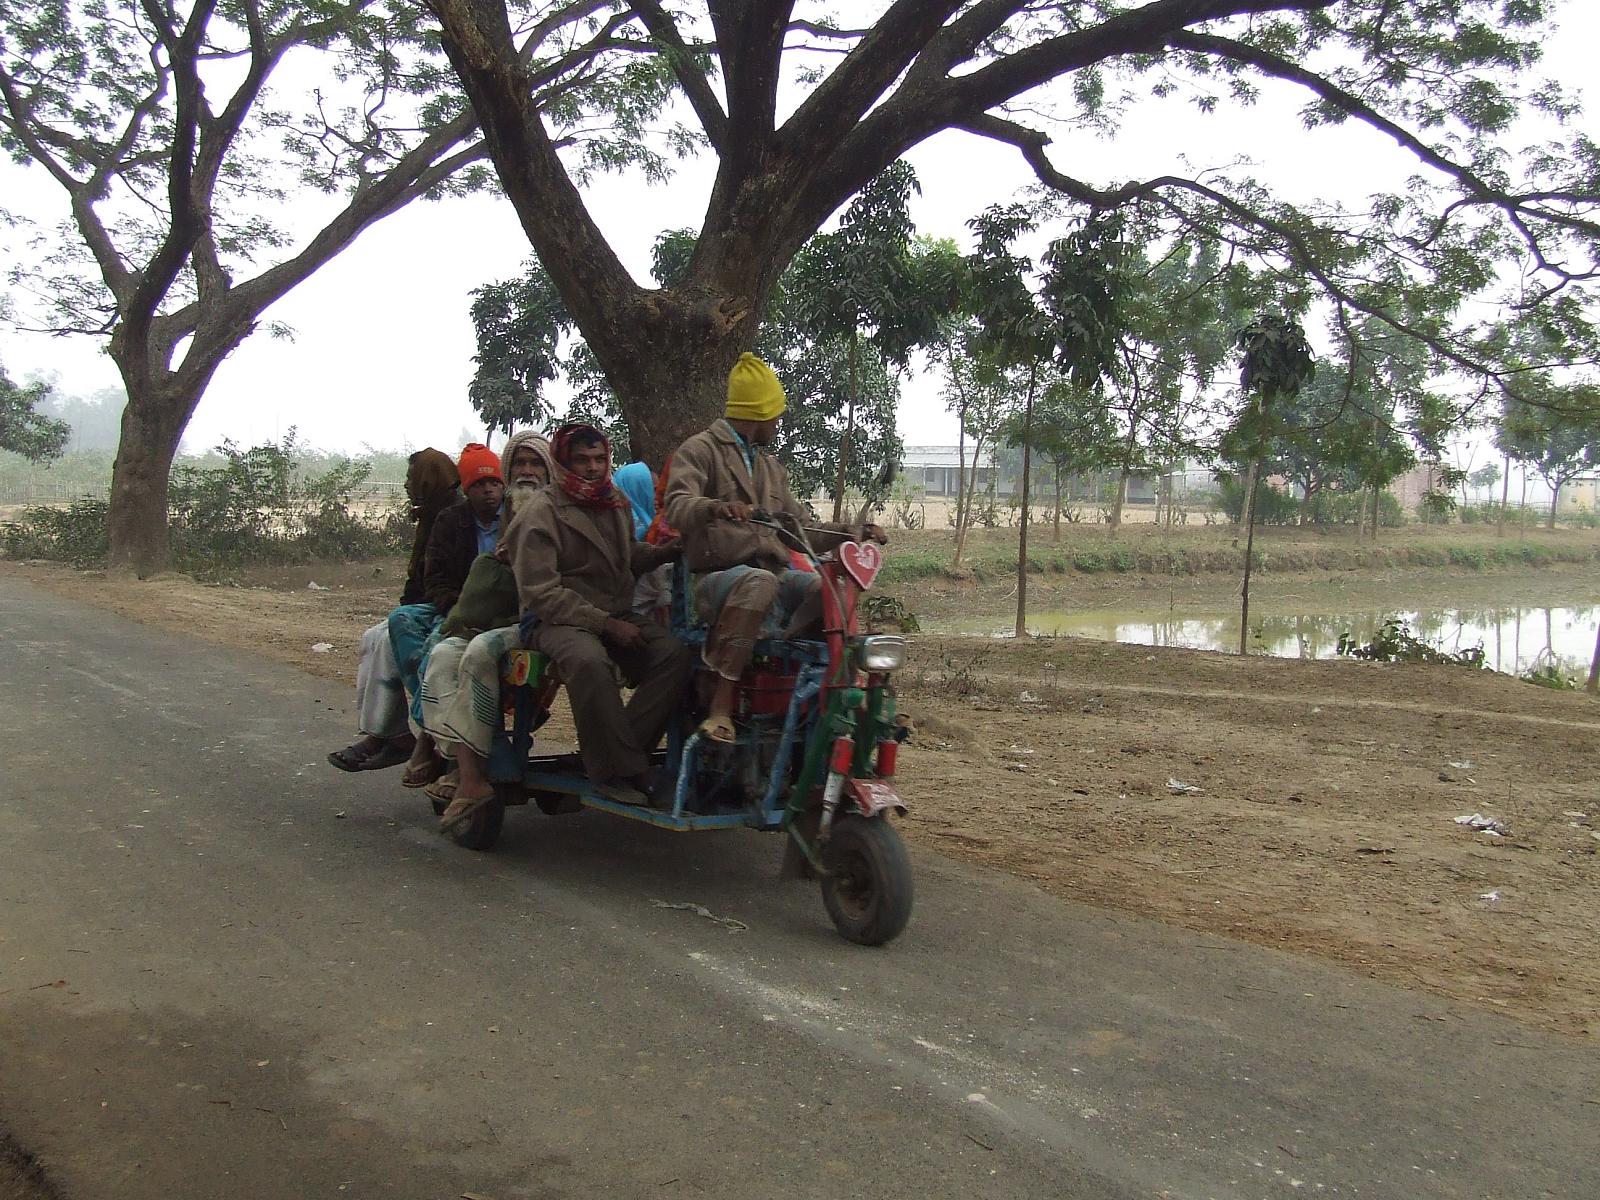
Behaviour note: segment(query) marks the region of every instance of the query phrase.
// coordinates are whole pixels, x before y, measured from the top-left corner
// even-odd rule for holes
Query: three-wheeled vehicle
[[[591,788],[576,754],[531,755],[534,730],[543,722],[558,685],[544,656],[524,650],[510,655],[505,676],[512,727],[497,737],[487,764],[496,797],[455,828],[452,837],[468,849],[489,850],[498,840],[507,807],[533,804],[550,816],[592,808],[678,832],[746,827],[786,833],[783,877],[819,879],[825,907],[841,935],[859,944],[880,945],[899,935],[909,919],[913,896],[909,859],[888,814],[906,812],[894,783],[897,753],[906,733],[898,718],[891,680],[907,652],[903,635],[861,633],[857,604],[883,565],[883,549],[860,536],[824,554],[816,553],[805,525],[788,514],[757,512],[754,517],[806,560],[822,578],[822,641],[758,640],[751,668],[739,684],[735,742],[729,746],[702,738],[693,686],[675,715],[656,761],[661,780],[653,807],[635,807],[604,797]],[[674,569],[670,622],[677,637],[698,650],[708,633],[693,615],[690,577],[681,562]]]

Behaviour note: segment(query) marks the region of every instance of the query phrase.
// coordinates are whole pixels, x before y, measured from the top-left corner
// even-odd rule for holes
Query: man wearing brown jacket
[[[700,732],[709,739],[726,743],[737,737],[731,715],[738,680],[750,663],[756,640],[766,626],[769,633],[793,638],[809,631],[820,618],[820,578],[813,571],[793,569],[786,549],[772,530],[748,523],[755,509],[792,514],[812,528],[829,532],[812,540],[822,549],[852,536],[844,526],[817,526],[790,491],[784,466],[762,450],[774,440],[786,402],[782,386],[768,365],[751,353],[743,354],[730,373],[725,417],[682,444],[672,457],[664,501],[667,524],[681,531],[688,566],[696,573],[695,602],[698,617],[712,624],[702,657],[719,678]],[[869,524],[866,535],[884,541],[881,529]]]
[[[654,546],[634,540],[629,502],[612,483],[609,442],[589,425],[566,425],[550,441],[558,478],[519,511],[505,534],[522,610],[539,618],[529,646],[551,657],[563,680],[574,716],[586,774],[604,796],[629,804],[646,805],[649,758],[684,690],[691,664],[687,649],[664,629],[631,613],[636,576],[678,556],[677,546]],[[610,667],[613,660],[636,689],[625,708]]]

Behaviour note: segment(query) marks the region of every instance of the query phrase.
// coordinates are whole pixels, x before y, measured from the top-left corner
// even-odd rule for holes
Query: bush
[[[303,471],[300,448],[291,432],[281,445],[262,445],[242,451],[229,441],[216,450],[222,461],[217,466],[180,466],[173,471],[169,487],[169,530],[175,567],[204,575],[250,563],[288,564],[313,558],[360,559],[406,551],[413,528],[402,500],[375,522],[352,511],[371,467],[363,461],[338,460],[319,473]],[[108,555],[107,501],[83,498],[65,508],[29,507],[20,522],[6,526],[0,546],[8,557],[48,558],[84,566],[103,564]]]
[[[1486,564],[1486,556],[1484,550],[1478,547],[1466,546],[1451,546],[1448,550],[1448,559],[1451,565],[1474,570],[1483,570]]]
[[[905,634],[920,633],[920,623],[914,612],[899,598],[879,592],[866,594],[862,601],[862,614],[870,630],[876,632],[892,627]]]
[[[80,498],[65,508],[39,506],[26,508],[20,521],[0,525],[0,550],[10,559],[43,559],[67,562],[80,567],[104,565],[108,554],[108,501],[92,498]]]
[[[1262,479],[1257,485],[1255,523],[1263,525],[1286,525],[1298,523],[1301,503],[1286,491],[1279,489]],[[1220,506],[1232,522],[1238,523],[1242,518],[1244,490],[1242,479],[1223,479],[1220,483]]]
[[[1485,664],[1485,651],[1481,645],[1455,653],[1442,650],[1416,637],[1405,622],[1392,618],[1384,621],[1372,641],[1360,645],[1349,632],[1340,635],[1335,651],[1340,655],[1371,661],[1421,663],[1465,666],[1474,669],[1482,669]]]

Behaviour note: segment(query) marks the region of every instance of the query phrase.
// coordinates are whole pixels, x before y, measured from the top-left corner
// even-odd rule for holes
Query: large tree
[[[111,564],[149,573],[168,561],[167,496],[171,464],[186,425],[219,365],[256,327],[270,306],[344,250],[363,230],[414,200],[472,187],[488,178],[475,120],[438,56],[437,36],[421,9],[404,0],[192,0],[186,10],[175,0],[23,0],[0,5],[0,144],[15,160],[41,168],[59,185],[69,214],[46,257],[13,272],[13,281],[33,291],[31,327],[106,338],[128,394],[111,488]],[[511,50],[525,95],[538,104],[555,139],[571,146],[575,172],[625,162],[657,163],[640,130],[667,97],[665,69],[647,54],[634,64],[598,64],[595,57],[619,44],[619,18],[586,21],[591,5],[559,5],[520,24]],[[286,202],[296,200],[299,214],[318,193],[329,196],[312,231],[284,224]],[[605,132],[596,137],[585,124],[597,107],[609,112]]]
[[[480,118],[493,164],[529,238],[617,393],[639,448],[656,460],[709,417],[733,359],[750,345],[784,265],[841,204],[911,148],[948,129],[1011,143],[1044,183],[1091,210],[1146,200],[1163,210],[1171,226],[1218,236],[1311,281],[1352,311],[1375,313],[1427,340],[1447,365],[1498,378],[1502,368],[1472,336],[1463,300],[1497,292],[1503,263],[1524,263],[1521,295],[1561,309],[1569,338],[1585,342],[1589,332],[1571,287],[1592,275],[1598,233],[1590,214],[1600,187],[1600,151],[1585,137],[1519,154],[1506,144],[1517,114],[1532,105],[1558,117],[1571,115],[1567,100],[1532,72],[1555,0],[1469,0],[1414,5],[1384,0],[1187,0],[1039,5],[1025,0],[891,0],[856,28],[838,24],[794,0],[582,3],[567,7],[625,17],[672,72],[718,170],[686,276],[672,287],[648,288],[630,275],[587,209],[546,112],[526,102],[527,84],[504,0],[424,0],[442,23],[444,47]],[[1064,131],[1113,128],[1125,100],[1187,88],[1206,109],[1232,96],[1249,101],[1269,82],[1299,90],[1308,128],[1356,120],[1417,158],[1418,180],[1361,211],[1287,204],[1234,167],[1112,183],[1081,179],[1050,156],[1051,139]],[[1197,154],[1222,163],[1251,146],[1217,144]]]
[[[890,356],[903,362],[914,339],[930,335],[933,325],[926,296],[940,290],[892,280],[879,294],[866,348],[859,345],[829,274],[849,262],[834,236],[820,234],[798,254],[774,291],[755,348],[776,370],[790,399],[777,452],[798,495],[813,496],[838,488],[865,490],[883,462],[901,457],[896,415],[900,389]],[[522,276],[476,289],[471,311],[477,339],[477,369],[468,393],[489,429],[509,430],[516,425],[548,425],[558,421],[558,393],[572,393],[563,417],[597,420],[628,451],[632,445],[616,399],[546,270],[536,261],[529,263]],[[895,257],[907,280],[948,284],[959,260],[951,243],[908,239]],[[657,238],[652,256],[654,277],[666,288],[686,274],[696,239],[691,231],[668,231]],[[855,448],[849,456],[840,454],[846,438]]]

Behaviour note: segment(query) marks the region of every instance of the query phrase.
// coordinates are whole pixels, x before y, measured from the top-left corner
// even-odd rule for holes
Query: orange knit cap
[[[469,443],[463,449],[457,464],[461,487],[465,490],[479,480],[492,478],[503,482],[500,457],[482,443]]]

